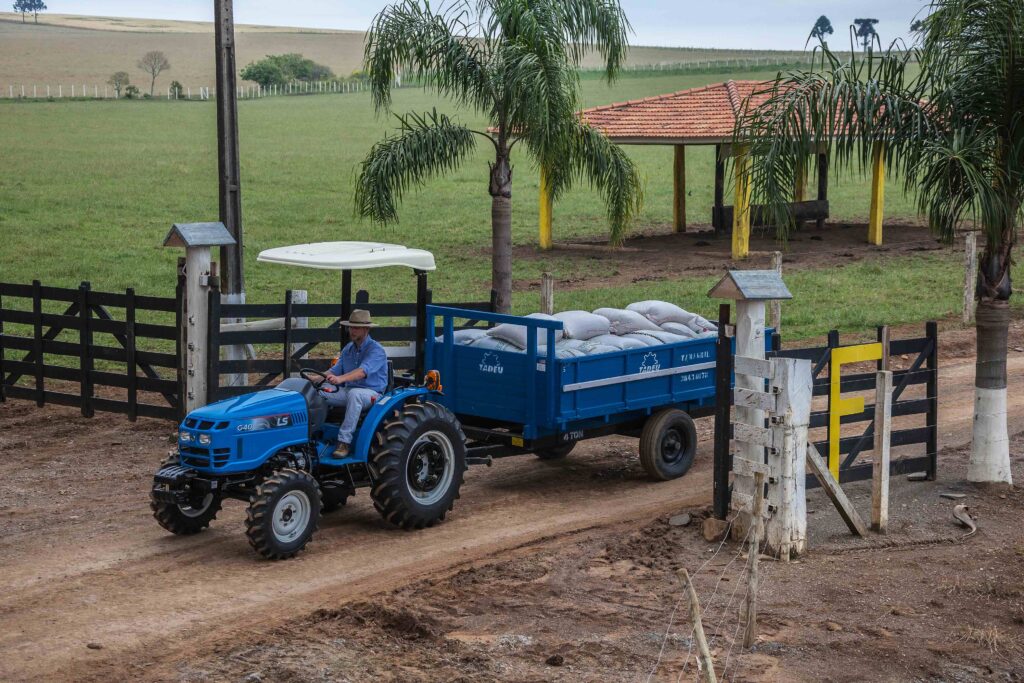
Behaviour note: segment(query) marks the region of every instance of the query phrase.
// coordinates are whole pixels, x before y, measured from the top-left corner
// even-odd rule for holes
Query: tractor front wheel
[[[291,558],[304,548],[317,528],[321,509],[321,494],[316,480],[307,472],[286,468],[277,471],[258,486],[249,506],[245,523],[247,536],[252,547],[265,558],[277,560]]]
[[[394,419],[383,425],[374,436],[371,458],[375,479],[371,494],[376,509],[388,522],[406,529],[422,529],[444,519],[458,497],[466,465],[465,437],[455,416],[443,406],[430,402],[406,404]]]
[[[192,535],[198,533],[209,526],[221,508],[221,497],[219,492],[210,492],[188,505],[180,505],[151,499],[150,506],[154,517],[162,528],[176,535]],[[162,461],[160,468],[179,464],[178,458],[173,456]]]

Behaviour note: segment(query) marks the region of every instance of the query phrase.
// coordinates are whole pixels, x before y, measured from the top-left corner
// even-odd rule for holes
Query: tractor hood
[[[305,402],[297,392],[275,389],[268,389],[219,401],[195,410],[188,417],[203,421],[211,421],[234,420],[242,418],[257,417],[278,412],[305,410]]]

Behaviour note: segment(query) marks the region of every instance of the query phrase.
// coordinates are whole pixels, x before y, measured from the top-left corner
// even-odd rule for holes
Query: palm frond
[[[403,117],[397,117],[400,123],[400,134],[383,140],[375,144],[362,163],[356,186],[355,205],[359,214],[384,224],[397,221],[397,204],[410,186],[422,183],[431,177],[455,169],[461,161],[475,149],[475,132],[464,126],[456,124],[448,117],[435,111],[423,114],[409,114]]]

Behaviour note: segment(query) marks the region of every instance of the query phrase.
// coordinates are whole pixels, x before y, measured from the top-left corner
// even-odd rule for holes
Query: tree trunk
[[[156,74],[153,74],[151,80],[151,87],[150,92],[151,98],[153,95],[155,86],[155,82]]]
[[[511,312],[512,296],[512,250],[511,219],[512,215],[511,186],[512,172],[507,150],[500,146],[495,162],[490,165],[490,182],[489,191],[492,197],[492,288],[496,294],[496,306],[499,313],[507,313]]]
[[[1001,482],[1012,483],[1010,467],[1007,421],[1007,378],[1006,369],[1009,310],[1008,301],[983,297],[978,305],[976,319],[977,348],[975,390],[975,407],[972,448],[967,477],[970,482]]]

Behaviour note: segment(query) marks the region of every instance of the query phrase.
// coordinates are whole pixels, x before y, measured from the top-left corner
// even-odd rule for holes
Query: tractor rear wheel
[[[192,535],[198,533],[207,527],[215,518],[221,507],[221,496],[219,492],[210,492],[205,495],[201,501],[195,501],[193,505],[184,506],[151,499],[150,506],[154,517],[162,528],[176,535]],[[169,456],[161,464],[159,469],[172,465],[179,465],[178,456]]]
[[[545,449],[535,451],[535,455],[542,460],[558,460],[564,458],[575,449],[576,442],[574,441],[569,443]]]
[[[465,437],[456,417],[444,407],[432,402],[413,402],[405,405],[395,418],[383,425],[374,436],[370,459],[375,474],[371,495],[376,509],[388,522],[405,529],[422,529],[444,519],[458,497],[466,466]]]
[[[641,464],[646,472],[653,480],[665,481],[683,476],[692,465],[696,452],[697,438],[695,425],[692,418],[686,413],[677,409],[665,409],[651,416],[645,423],[641,433],[639,451]]]
[[[269,559],[286,559],[292,557],[302,550],[310,540],[318,525],[321,507],[320,489],[316,481],[308,472],[288,468],[277,471],[258,486],[249,506],[245,523],[247,536],[252,547],[260,554]]]

